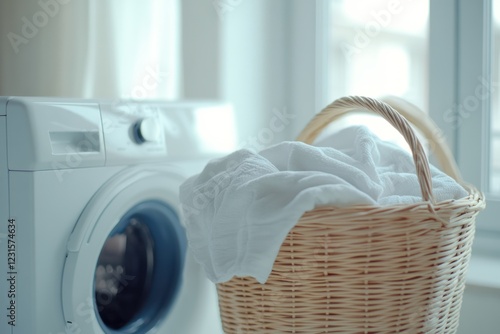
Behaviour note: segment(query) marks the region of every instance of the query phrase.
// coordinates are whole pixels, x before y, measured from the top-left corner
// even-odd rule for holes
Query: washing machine
[[[226,153],[235,148],[231,106],[215,102],[110,101],[49,98],[4,97],[0,99],[0,265],[2,276],[0,283],[0,333],[19,334],[102,334],[142,333],[207,334],[222,334],[215,288],[189,253],[179,208],[178,187],[187,177],[201,170],[209,159]]]

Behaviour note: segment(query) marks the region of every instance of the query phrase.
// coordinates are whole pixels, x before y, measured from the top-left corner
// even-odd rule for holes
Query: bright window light
[[[428,56],[427,52],[428,30],[429,2],[404,0],[400,1],[378,0],[330,0],[331,29],[330,44],[329,74],[331,91],[330,100],[349,95],[362,95],[377,98],[389,95],[399,96],[419,106],[423,111],[427,111],[428,78],[427,74]],[[365,114],[345,117],[339,121],[342,127],[356,124],[365,125],[381,138],[407,147],[402,138],[389,124],[377,116],[369,117]]]

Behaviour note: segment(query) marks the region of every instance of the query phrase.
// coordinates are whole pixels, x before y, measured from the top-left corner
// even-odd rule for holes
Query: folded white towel
[[[202,264],[209,278],[214,282],[224,282],[235,276],[252,276],[262,283],[267,280],[280,247],[289,231],[306,211],[325,205],[346,206],[361,204],[386,206],[401,203],[413,203],[422,201],[412,156],[398,146],[381,140],[364,127],[351,127],[336,133],[313,146],[298,142],[283,142],[257,153],[246,150],[239,150],[226,157],[211,161],[200,175],[191,177],[180,187],[180,199],[190,247],[196,260]],[[437,201],[467,197],[467,192],[450,177],[431,166],[434,194]]]

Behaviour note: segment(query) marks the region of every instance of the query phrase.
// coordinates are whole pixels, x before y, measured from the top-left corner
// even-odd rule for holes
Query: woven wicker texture
[[[333,102],[309,123],[298,139],[310,144],[327,124],[347,111],[366,109],[379,113],[404,135],[412,150],[424,200],[418,204],[382,207],[356,206],[342,208],[322,207],[306,213],[288,235],[281,248],[268,281],[261,285],[254,278],[238,277],[217,285],[222,322],[225,333],[456,333],[458,325],[460,308],[475,226],[475,216],[485,205],[483,195],[475,188],[462,183],[470,195],[465,198],[434,203],[428,162],[420,143],[406,120],[389,105],[373,99],[360,97],[346,97]],[[459,178],[455,162],[440,157],[451,177]],[[396,99],[389,102],[403,114],[409,113],[404,103]],[[431,121],[418,123],[427,127],[436,127]],[[440,133],[435,129],[426,129],[424,133]],[[449,152],[444,146],[436,152]],[[435,145],[442,146],[444,142],[439,140]]]

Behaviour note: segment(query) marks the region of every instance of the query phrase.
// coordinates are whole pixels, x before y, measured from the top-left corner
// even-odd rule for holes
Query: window
[[[500,195],[500,92],[496,92],[492,97],[491,113],[490,118],[490,123],[491,127],[490,132],[491,136],[490,141],[490,170],[489,189],[492,194]],[[500,0],[494,0],[493,5],[493,37],[492,60],[492,82],[496,83],[500,82]]]
[[[476,247],[500,254],[500,140],[500,0],[408,1],[404,0],[396,1],[379,0],[373,1],[329,0],[329,42],[328,54],[329,100],[352,94],[373,96],[396,95],[411,101],[429,114],[443,131],[456,158],[464,180],[473,184],[485,192],[487,199],[487,209],[478,216]],[[387,124],[375,124],[379,134],[387,132]],[[362,117],[344,123],[362,122]],[[365,121],[373,126],[373,120]]]
[[[487,250],[489,254],[500,254],[500,194],[498,190],[498,122],[500,89],[498,89],[498,56],[497,47],[498,29],[494,19],[494,8],[498,7],[497,0],[484,0],[478,1],[459,0],[455,1],[439,1],[431,2],[430,11],[430,106],[431,114],[445,132],[450,140],[464,179],[484,191],[487,199],[487,208],[477,218],[476,249]]]
[[[393,95],[407,99],[420,107],[423,111],[427,111],[428,80],[427,76],[428,14],[429,6],[428,1],[346,0],[329,0],[331,23],[329,42],[329,72],[330,100],[349,95],[360,95],[374,97]],[[354,124],[368,125],[381,139],[393,141],[409,149],[404,140],[386,121],[375,115],[367,114],[350,114],[337,121],[337,126],[343,127]]]
[[[332,0],[330,4],[331,16],[331,27],[330,74],[333,97],[356,94],[376,97],[386,95],[396,95],[407,99],[426,109],[428,84],[427,83],[427,41],[428,19],[428,1],[411,2],[407,1],[366,0],[362,1],[344,0]]]

